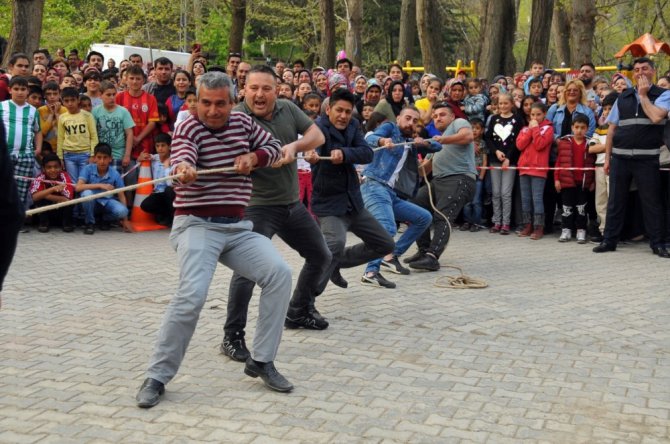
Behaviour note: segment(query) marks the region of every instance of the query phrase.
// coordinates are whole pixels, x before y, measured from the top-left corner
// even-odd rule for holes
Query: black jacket
[[[335,165],[327,160],[321,160],[312,166],[312,181],[313,185],[312,198],[312,212],[318,216],[342,216],[350,212],[359,212],[364,206],[360,190],[359,180],[354,164],[367,164],[373,160],[373,151],[366,142],[357,120],[352,118],[345,130],[341,131],[337,129],[332,125],[327,116],[322,116],[317,119],[316,123],[325,136],[325,143],[316,149],[318,154],[325,157],[330,156],[331,150],[338,149],[342,150],[344,157],[343,164]]]

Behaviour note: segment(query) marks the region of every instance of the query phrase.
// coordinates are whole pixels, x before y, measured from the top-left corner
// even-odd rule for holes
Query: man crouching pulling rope
[[[176,174],[182,174],[181,183],[176,185],[175,216],[170,240],[177,253],[180,266],[180,279],[177,291],[165,313],[146,378],[136,397],[138,407],[149,408],[159,403],[165,385],[176,375],[194,331],[218,261],[241,275],[257,283],[261,288],[259,311],[252,355],[246,360],[245,373],[253,377],[260,376],[269,388],[282,392],[289,392],[294,387],[275,368],[273,363],[280,343],[291,291],[291,271],[268,238],[252,231],[252,222],[241,220],[253,189],[249,174],[252,168],[262,168],[281,160],[280,143],[245,114],[231,111],[234,104],[233,85],[228,75],[212,71],[201,76],[197,93],[197,116],[190,117],[176,129],[173,140],[171,162]],[[233,165],[237,172],[198,176],[196,170],[219,168]]]
[[[428,271],[437,271],[441,267],[438,260],[446,247],[450,237],[450,226],[443,216],[446,216],[452,224],[465,204],[472,201],[475,191],[477,171],[475,165],[475,159],[472,128],[467,120],[456,117],[450,103],[442,102],[433,106],[433,120],[436,128],[443,133],[439,136],[433,138],[444,147],[424,163],[426,174],[432,170],[433,178],[430,183],[434,204],[441,214],[433,214],[433,224],[434,232],[431,239],[430,228],[426,229],[423,234],[417,241],[419,251],[413,256],[406,259],[410,268]],[[426,209],[432,210],[427,187],[423,186],[419,191],[413,202]]]

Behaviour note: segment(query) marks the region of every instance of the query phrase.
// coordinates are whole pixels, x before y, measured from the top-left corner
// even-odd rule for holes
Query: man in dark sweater
[[[355,164],[367,164],[373,160],[373,152],[367,143],[357,121],[352,118],[355,100],[354,95],[346,89],[337,89],[331,96],[325,115],[317,119],[316,123],[324,135],[325,141],[308,160],[313,163],[312,172],[313,191],[312,198],[312,211],[319,217],[322,231],[333,257],[327,272],[323,275],[319,288],[319,295],[325,288],[332,273],[339,275],[337,269],[353,267],[384,256],[392,252],[394,247],[393,239],[368,210],[364,206]],[[360,238],[364,242],[345,248],[347,230]],[[319,157],[329,157],[332,159],[319,161]]]

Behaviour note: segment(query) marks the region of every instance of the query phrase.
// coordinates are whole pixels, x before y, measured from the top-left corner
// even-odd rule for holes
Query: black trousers
[[[581,186],[566,188],[562,189],[560,194],[562,201],[562,229],[586,229],[587,225],[587,214],[586,210],[588,199],[588,190],[584,190]]]
[[[174,216],[174,211],[173,202],[175,197],[175,193],[172,187],[166,187],[163,192],[152,193],[143,200],[140,207],[145,212],[155,215],[158,222],[171,222]]]
[[[454,175],[445,177],[436,177],[431,182],[433,200],[437,208],[453,223],[465,205],[473,200],[475,192],[476,180],[466,175]],[[439,258],[445,249],[450,237],[449,225],[440,214],[433,214],[433,236],[431,240],[430,227],[426,229],[417,242],[419,250],[429,252]],[[428,188],[424,185],[418,192],[412,202],[428,210],[433,213],[428,193]]]
[[[329,249],[332,254],[332,259],[318,286],[318,294],[322,293],[327,285],[331,274],[337,268],[351,268],[382,257],[393,252],[395,245],[394,241],[388,232],[367,209],[363,208],[360,212],[351,212],[341,216],[329,216],[321,217],[321,229]],[[345,248],[346,240],[346,234],[349,230],[364,242],[362,242]]]
[[[664,246],[665,238],[662,228],[662,222],[663,212],[661,204],[660,190],[661,186],[658,155],[641,158],[620,157],[613,154],[610,165],[610,186],[607,211],[607,218],[604,233],[604,242],[615,246],[619,239],[624,222],[626,207],[631,181],[634,177],[638,188],[638,193],[644,217],[644,224],[650,239],[650,244],[652,248]]]
[[[54,210],[43,212],[38,214],[40,226],[48,226],[57,221],[61,223],[63,227],[72,226],[72,207],[68,206]],[[36,208],[37,208],[54,204],[55,203],[45,199],[33,202]]]
[[[306,260],[298,278],[291,302],[291,306],[297,308],[307,307],[314,304],[318,286],[324,273],[331,262],[332,256],[317,223],[302,203],[296,203],[291,205],[273,206],[250,206],[245,211],[245,219],[252,221],[254,226],[253,231],[270,238],[276,234],[288,245],[297,252]],[[248,307],[252,296],[255,283],[235,273],[231,278],[227,309],[227,317],[224,327],[224,332],[228,335],[242,336],[247,322]]]

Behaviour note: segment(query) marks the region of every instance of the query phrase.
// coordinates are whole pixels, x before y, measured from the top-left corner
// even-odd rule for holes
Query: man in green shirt
[[[324,143],[325,139],[321,131],[298,107],[288,100],[277,100],[277,77],[270,67],[259,65],[252,68],[247,75],[244,102],[239,104],[234,110],[251,115],[258,124],[283,143],[284,159],[272,168],[258,169],[252,173],[253,192],[249,205],[245,211],[245,219],[253,221],[253,230],[270,238],[276,234],[305,259],[305,263],[300,273],[288,311],[285,326],[289,328],[326,329],[329,324],[314,307],[314,301],[318,291],[317,284],[330,263],[332,256],[316,222],[299,199],[297,165],[294,159],[297,152],[310,151]],[[224,328],[224,338],[220,348],[221,352],[235,360],[243,362],[249,355],[244,339],[248,308],[255,283],[235,273],[230,283],[227,318]]]

